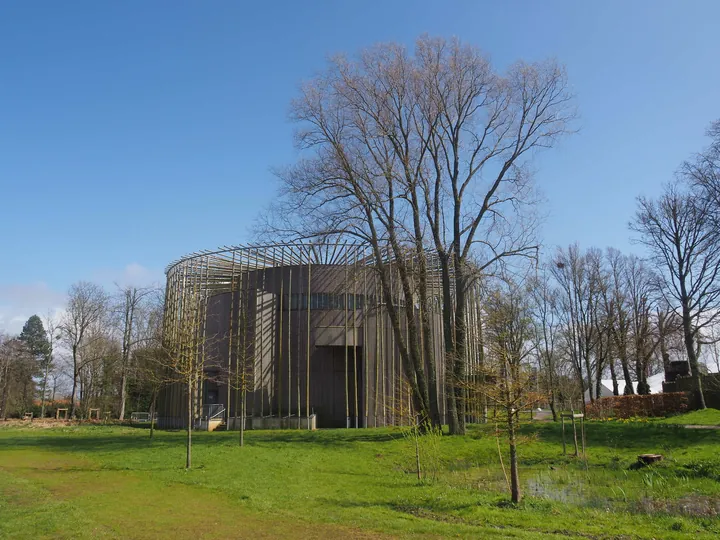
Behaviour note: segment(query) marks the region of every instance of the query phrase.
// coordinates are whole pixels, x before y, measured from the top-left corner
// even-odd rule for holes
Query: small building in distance
[[[647,382],[650,388],[650,394],[663,393],[663,383],[665,380],[665,373],[658,373],[647,378]],[[614,395],[612,379],[602,379],[600,388],[601,392],[599,396],[593,396],[597,398],[610,397]],[[626,384],[624,380],[618,378],[618,395],[623,395]],[[637,381],[631,381],[631,383],[634,393],[637,393]],[[586,390],[584,394],[584,399],[586,403],[590,401],[589,392]],[[595,393],[595,387],[592,392]]]

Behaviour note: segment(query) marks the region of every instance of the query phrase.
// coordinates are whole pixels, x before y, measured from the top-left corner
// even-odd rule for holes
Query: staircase
[[[225,415],[225,407],[221,404],[206,404],[202,406],[202,413],[199,422],[198,429],[202,430],[213,431],[226,428]]]

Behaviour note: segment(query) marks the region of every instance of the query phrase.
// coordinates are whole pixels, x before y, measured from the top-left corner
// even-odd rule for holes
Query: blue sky
[[[381,40],[411,44],[421,34],[456,36],[485,50],[500,69],[518,59],[535,60],[551,56],[566,64],[581,116],[580,133],[536,159],[537,181],[548,200],[544,239],[547,245],[613,246],[632,251],[627,228],[637,194],[654,195],[682,161],[705,144],[704,128],[720,115],[720,31],[720,1],[668,1],[386,2],[256,2],[224,1],[30,2],[7,0],[0,3],[0,243],[0,329],[17,330],[17,320],[62,303],[63,293],[74,280],[89,279],[104,283],[160,280],[165,264],[188,251],[245,242],[258,211],[272,199],[276,186],[270,168],[292,162],[296,155],[286,112],[300,82],[324,67],[327,56],[339,52],[351,53]]]

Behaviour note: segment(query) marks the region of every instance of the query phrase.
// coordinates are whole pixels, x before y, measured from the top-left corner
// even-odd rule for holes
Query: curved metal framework
[[[198,360],[192,399],[195,421],[202,420],[204,410],[223,408],[224,419],[229,429],[237,427],[239,418],[247,419],[252,427],[310,427],[313,418],[318,427],[364,427],[407,423],[413,406],[396,339],[376,271],[378,261],[370,246],[352,243],[289,243],[252,246],[235,246],[193,253],[168,265],[164,325],[166,347]],[[434,359],[438,375],[438,394],[445,403],[442,309],[439,265],[433,253],[428,253],[429,283]],[[159,425],[182,427],[187,417],[187,393],[179,384],[168,388],[159,399]],[[476,295],[471,294],[467,323],[469,330],[468,365],[470,369],[483,360]],[[393,304],[404,307],[406,303],[396,278],[390,279]],[[383,256],[383,265],[392,268],[393,258]],[[401,316],[401,326],[407,330],[407,320]]]

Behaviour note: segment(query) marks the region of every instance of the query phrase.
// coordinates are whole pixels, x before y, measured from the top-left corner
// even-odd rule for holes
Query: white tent
[[[650,394],[663,393],[662,384],[666,378],[663,372],[655,375],[648,377],[647,381],[650,387]],[[600,396],[594,396],[597,397],[609,397],[613,396],[613,384],[612,379],[601,380]],[[618,390],[620,395],[623,395],[626,381],[618,379]],[[637,384],[636,380],[631,382],[634,392],[637,392]],[[589,392],[587,390],[584,396],[585,401],[589,403]],[[594,394],[595,388],[594,387],[593,392]]]

